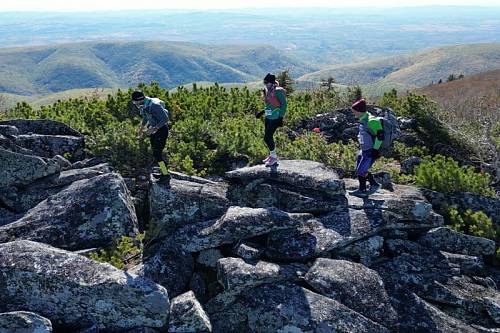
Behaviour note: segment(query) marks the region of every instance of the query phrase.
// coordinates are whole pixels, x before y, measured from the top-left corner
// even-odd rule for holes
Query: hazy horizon
[[[185,0],[181,2],[167,3],[151,0],[144,0],[140,2],[128,0],[114,0],[103,2],[98,0],[72,1],[50,0],[41,2],[33,0],[19,0],[0,3],[0,12],[70,12],[74,13],[83,12],[154,10],[204,11],[223,10],[249,10],[260,9],[315,8],[330,8],[334,9],[351,8],[401,8],[424,7],[500,7],[497,0],[481,0],[477,1],[463,0],[428,0],[414,1],[380,0],[376,2],[364,0],[352,0],[348,3],[343,1],[327,0],[300,0],[292,2],[285,0],[275,0],[271,2],[263,0],[244,1],[224,0],[201,1],[197,0]]]

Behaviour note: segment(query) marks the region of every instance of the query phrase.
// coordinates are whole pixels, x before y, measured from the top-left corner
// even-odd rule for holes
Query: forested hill
[[[229,82],[234,83],[260,80],[268,71],[276,71],[288,68],[298,75],[317,69],[305,63],[286,56],[280,51],[268,46],[256,45],[244,46],[224,45],[210,46],[199,44],[175,42],[97,42],[95,43],[78,43],[44,47],[10,48],[0,50],[0,92],[24,95],[44,94],[77,88],[110,87],[132,86],[142,82],[158,81],[163,87],[173,87],[183,84],[198,81],[216,81],[222,83]]]

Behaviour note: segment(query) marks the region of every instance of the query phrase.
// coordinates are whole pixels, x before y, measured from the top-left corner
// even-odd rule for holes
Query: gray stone
[[[312,213],[316,214],[344,209],[347,204],[345,196],[340,194],[336,196],[326,195],[322,192],[281,183],[267,183],[265,179],[257,179],[248,184],[235,184],[229,188],[228,197],[234,205],[249,207],[268,207],[272,206],[288,212],[293,212]]]
[[[19,220],[0,227],[0,243],[18,239],[25,239],[43,242],[57,247],[74,250],[92,247],[101,247],[109,245],[123,236],[134,236],[138,233],[137,220],[130,195],[121,176],[117,174],[110,173],[84,180],[74,182],[70,186],[45,200],[40,203]]]
[[[51,159],[55,162],[61,167],[61,170],[66,170],[71,169],[72,165],[71,162],[62,156],[60,155],[56,155]]]
[[[174,297],[179,295],[185,291],[191,279],[194,268],[194,260],[191,254],[181,249],[174,244],[170,244],[166,243],[158,249],[158,251],[152,256],[144,259],[143,264],[136,267],[131,270],[132,273],[148,278],[163,286],[168,290],[170,297]]]
[[[385,241],[385,251],[387,255],[392,256],[398,256],[404,253],[411,254],[416,254],[423,253],[425,249],[419,244],[415,242],[407,240],[397,239],[390,239]]]
[[[309,267],[303,264],[296,264],[280,265],[263,261],[259,261],[255,263],[248,263],[239,258],[222,258],[217,263],[217,277],[219,282],[223,285],[225,290],[236,290],[240,292],[265,283],[284,281],[297,281],[305,275]]]
[[[417,129],[417,124],[418,124],[416,119],[412,118],[398,117],[398,122],[401,130]]]
[[[224,257],[220,250],[218,249],[208,249],[200,252],[197,259],[197,263],[201,265],[206,267],[215,269],[217,265],[217,261],[222,258]]]
[[[282,284],[265,284],[249,291],[245,296],[240,298],[229,310],[229,319],[225,318],[223,314],[219,316],[215,315],[211,316],[213,327],[225,327],[228,332],[260,332],[264,333],[271,332],[347,332],[351,333],[360,332],[390,332],[386,328],[351,310],[335,300],[325,297],[293,284],[284,283]],[[228,320],[233,326],[221,324],[221,320]],[[241,330],[242,326],[246,329]]]
[[[427,229],[442,225],[442,217],[435,219],[432,214],[428,219],[422,221],[408,220],[388,210],[372,209],[359,210],[350,208],[347,212],[336,212],[314,219],[309,220],[301,227],[271,233],[268,238],[268,244],[266,254],[271,258],[277,260],[296,260],[317,257],[333,250],[339,249],[359,240],[376,235],[383,230],[390,229],[418,228]]]
[[[110,332],[122,332],[131,328],[144,326],[153,327],[165,327],[168,323],[169,301],[166,289],[147,279],[128,274],[108,264],[98,263],[85,257],[39,243],[28,241],[16,241],[0,245],[0,311],[18,311],[22,309],[35,312],[49,319],[57,330],[75,331],[96,324],[100,330]]]
[[[402,185],[395,185],[393,192],[385,190],[380,190],[377,192],[364,199],[354,196],[348,195],[348,203],[350,208],[367,210],[370,209],[378,209],[390,211],[398,214],[404,219],[408,220],[423,221],[429,218],[432,212],[432,206],[426,199],[419,189],[410,186]],[[347,190],[353,190],[358,188],[358,182],[347,178],[345,181]]]
[[[28,134],[24,135],[19,135],[15,137],[14,142],[17,145],[30,150],[36,155],[42,157],[51,158],[57,155],[68,156],[70,161],[75,161],[84,158],[85,154],[84,150],[85,146],[84,138],[79,136],[57,135]]]
[[[37,180],[26,186],[12,186],[8,188],[0,194],[0,201],[11,210],[18,213],[24,213],[52,195],[56,194],[74,182],[80,180],[89,179],[96,176],[111,172],[111,168],[106,163],[83,169],[68,170]]]
[[[467,235],[453,230],[447,227],[441,227],[430,230],[424,237],[422,237],[419,241],[422,245],[448,252],[474,256],[489,255],[493,255],[495,252],[495,242],[485,238]]]
[[[212,332],[212,328],[210,320],[192,291],[190,291],[172,299],[170,311],[169,332],[184,333],[199,332],[201,333]]]
[[[169,236],[177,229],[184,226],[212,219],[218,218],[224,214],[229,206],[229,202],[226,198],[227,187],[221,183],[209,182],[202,184],[184,180],[171,179],[170,188],[166,188],[153,182],[150,191],[150,208],[151,224],[157,231],[160,236]]]
[[[333,251],[332,255],[338,256],[345,257],[353,259],[358,260],[366,266],[369,266],[375,259],[379,258],[383,250],[384,242],[383,237],[379,236],[374,236],[367,239],[357,241],[345,247],[339,249],[339,251]]]
[[[257,179],[263,179],[267,181],[271,181],[286,184],[295,187],[311,190],[335,197],[339,195],[345,194],[345,190],[343,182],[339,179],[337,173],[320,163],[306,160],[281,160],[275,172],[272,168],[267,168],[263,165],[254,166],[231,171],[226,173],[226,178],[233,182],[247,184]]]
[[[9,125],[0,125],[0,135],[7,136],[14,136],[19,134],[19,129],[18,131],[17,127]]]
[[[262,246],[248,242],[243,242],[236,245],[233,251],[235,255],[247,260],[255,260],[259,258],[263,255],[265,250]]]
[[[224,215],[219,219],[185,226],[172,235],[171,239],[167,239],[165,243],[175,243],[188,252],[198,252],[206,249],[219,247],[224,244],[230,244],[240,240],[254,237],[260,235],[266,234],[272,231],[301,226],[307,219],[311,218],[311,214],[293,214],[284,212],[274,208],[258,208],[230,207]]]
[[[500,325],[500,297],[497,296],[496,298],[489,298],[487,297],[483,300],[485,301],[486,309],[491,318],[493,319],[496,324]]]
[[[0,148],[0,164],[2,167],[0,170],[0,188],[15,185],[26,185],[36,180],[56,173],[60,171],[60,166],[56,163],[52,161],[48,161],[36,156],[25,155],[13,152]]]
[[[22,311],[16,312],[0,313],[0,333],[49,333],[53,332],[51,323],[49,320],[34,313]]]
[[[443,209],[450,206],[457,206],[461,212],[469,209],[475,212],[480,211],[484,212],[492,220],[495,225],[500,226],[500,198],[496,197],[489,197],[472,193],[464,192],[449,193],[445,194],[426,189],[422,189],[422,191],[426,197],[432,204],[435,209]]]
[[[421,164],[422,160],[420,157],[417,157],[413,156],[401,162],[401,172],[404,174],[413,174],[415,170],[416,167]]]
[[[337,260],[318,258],[305,277],[305,281],[315,289],[318,293],[336,300],[357,312],[372,320],[388,327],[394,327],[397,322],[397,314],[392,307],[383,282],[379,275],[374,271],[360,264],[355,263],[343,260]]]
[[[430,326],[435,325],[427,319],[430,311],[410,294],[415,294],[426,301],[441,305],[443,310],[448,316],[455,317],[462,326],[469,327],[468,331],[474,331],[469,325],[474,324],[487,327],[491,325],[491,318],[486,314],[490,299],[499,299],[499,292],[489,278],[469,277],[465,274],[480,274],[485,277],[488,272],[481,261],[475,258],[438,252],[430,248],[422,248],[417,255],[404,253],[386,262],[371,267],[381,276],[393,302],[393,306],[400,315],[400,325],[407,328],[413,325],[422,326],[415,323],[414,317],[419,318]]]
[[[62,135],[79,137],[82,136],[79,132],[66,125],[63,123],[47,119],[32,120],[24,119],[13,119],[15,120],[0,121],[0,125],[13,126],[17,128],[20,134],[28,134],[57,135]]]
[[[444,312],[437,307],[427,302],[408,290],[399,290],[397,294],[393,294],[391,298],[393,302],[393,307],[398,311],[399,319],[398,332],[409,332],[454,333],[458,332],[465,333],[473,333],[486,332],[477,330],[467,323]]]

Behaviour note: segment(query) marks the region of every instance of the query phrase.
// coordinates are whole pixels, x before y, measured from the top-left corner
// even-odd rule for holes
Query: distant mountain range
[[[318,68],[287,56],[283,52],[268,46],[259,45],[253,46],[234,46],[223,45],[211,46],[180,42],[89,42],[50,46],[0,49],[0,92],[22,95],[30,95],[45,94],[79,88],[110,87],[125,87],[134,86],[141,82],[157,81],[164,87],[172,87],[196,81],[209,81],[225,83],[241,83],[261,80],[268,71],[274,72],[287,68],[291,69],[295,75],[304,74]]]
[[[331,77],[335,78],[336,82],[345,85],[352,85],[356,84],[363,85],[373,95],[393,87],[402,90],[413,89],[429,85],[433,82],[437,83],[440,79],[446,81],[449,75],[471,75],[500,68],[500,43],[492,44],[474,44],[442,47],[428,50],[408,55],[386,57],[378,59],[351,64],[330,66],[319,71],[307,74],[299,78],[299,81],[306,82],[310,81],[315,82]]]
[[[90,42],[50,46],[0,49],[0,91],[11,103],[22,99],[34,101],[40,104],[65,96],[78,96],[91,94],[93,88],[126,88],[135,86],[140,82],[158,81],[163,87],[172,88],[194,82],[203,82],[204,86],[216,81],[229,86],[247,85],[253,88],[260,85],[262,78],[268,71],[275,72],[289,67],[295,78],[299,75],[297,87],[304,88],[317,86],[320,81],[332,76],[339,86],[360,84],[366,96],[375,97],[392,88],[402,91],[417,89],[439,81],[446,81],[450,74],[468,76],[500,68],[500,44],[476,44],[441,47],[407,55],[386,57],[352,64],[328,66],[320,70],[315,66],[286,55],[281,51],[268,46],[248,46],[234,45],[216,46],[179,42]]]
[[[392,55],[408,54],[426,48],[460,44],[500,42],[500,6],[481,7],[447,6],[384,8],[281,8],[197,11],[159,10],[121,11],[118,4],[116,10],[105,12],[56,13],[34,12],[0,12],[0,47],[47,45],[81,42],[120,41],[177,41],[216,45],[247,45],[264,44],[273,46],[288,55],[320,66],[344,63],[350,63]]]

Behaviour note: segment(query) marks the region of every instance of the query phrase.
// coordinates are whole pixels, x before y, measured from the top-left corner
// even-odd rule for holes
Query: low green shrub
[[[490,186],[491,181],[489,173],[476,172],[474,168],[469,166],[460,166],[456,160],[439,155],[432,157],[426,157],[420,165],[416,169],[416,185],[443,193],[464,192],[469,192],[489,196],[495,196],[495,192]]]
[[[143,251],[143,241],[146,233],[140,233],[135,238],[124,236],[112,246],[106,249],[103,249],[89,254],[89,258],[99,262],[103,262],[108,263],[120,269],[123,269],[132,262],[140,259],[140,255]]]

